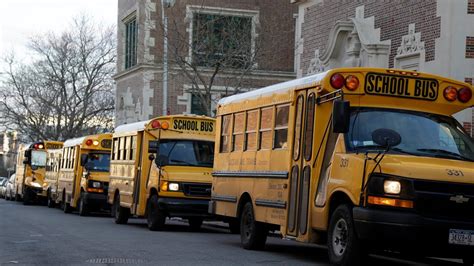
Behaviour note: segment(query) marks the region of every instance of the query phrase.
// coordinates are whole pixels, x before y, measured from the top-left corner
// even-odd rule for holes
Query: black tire
[[[367,252],[362,242],[358,238],[356,234],[352,214],[352,208],[348,205],[344,204],[337,207],[333,212],[330,218],[329,228],[327,240],[329,259],[331,265],[360,265],[367,256]]]
[[[150,231],[160,231],[164,229],[167,214],[159,210],[158,201],[158,195],[154,194],[148,199],[147,206],[147,225]]]
[[[199,231],[203,223],[203,219],[199,217],[192,217],[188,219],[188,222],[191,230],[194,231]]]
[[[86,202],[85,201],[84,192],[81,192],[80,198],[79,201],[78,211],[80,216],[87,216],[88,214],[88,207]]]
[[[470,255],[464,255],[462,261],[463,259],[463,265],[470,266],[474,265],[474,256]]]
[[[118,192],[114,198],[113,211],[112,211],[114,219],[114,222],[117,224],[126,224],[128,221],[130,214],[130,209],[123,207],[120,206],[120,196]]]
[[[29,191],[27,187],[24,191],[23,195],[22,199],[23,197],[23,205],[30,205],[31,203],[31,196]]]
[[[253,211],[253,207],[251,202],[247,202],[244,206],[240,218],[240,226],[241,244],[244,249],[255,250],[260,250],[265,247],[265,243],[267,238],[268,230],[264,223],[258,222],[255,220],[255,216]]]
[[[62,208],[64,213],[71,213],[72,209],[69,202],[68,204],[66,201],[66,194],[64,191],[62,199]]]
[[[53,208],[55,207],[55,203],[51,197],[51,192],[52,191],[48,190],[47,197],[47,204],[48,208]]]
[[[15,197],[14,200],[18,202],[18,200],[19,202],[21,198],[19,194],[17,193],[15,193]]]
[[[228,225],[229,223],[229,229],[232,235],[233,234],[240,234],[240,224],[238,218],[233,219],[229,220]]]

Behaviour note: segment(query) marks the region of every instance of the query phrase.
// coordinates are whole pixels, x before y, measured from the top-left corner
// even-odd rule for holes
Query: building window
[[[474,58],[474,37],[468,37],[470,36],[466,37],[466,58]]]
[[[191,94],[191,112],[192,114],[201,115],[208,115],[202,104],[201,99],[198,95],[194,94]]]
[[[252,17],[246,16],[215,14],[195,13],[193,17],[192,52],[192,59],[193,63],[199,66],[212,67],[219,65],[222,67],[237,68],[244,68],[251,64],[252,42]]]
[[[468,9],[467,11],[469,11],[466,13],[470,14],[474,14],[474,0],[468,0]]]
[[[137,34],[138,30],[136,18],[135,16],[134,18],[130,19],[125,22],[125,69],[127,69],[137,64]]]

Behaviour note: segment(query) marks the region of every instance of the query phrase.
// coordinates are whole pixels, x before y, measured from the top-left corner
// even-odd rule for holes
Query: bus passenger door
[[[295,114],[295,121],[293,141],[292,165],[290,170],[289,195],[287,225],[287,234],[295,237],[307,235],[310,192],[311,163],[313,154],[313,134],[315,113],[316,93],[314,89],[297,92],[297,96]]]
[[[134,169],[134,173],[135,175],[133,180],[132,209],[132,213],[136,214],[137,212],[139,201],[141,185],[142,166],[144,143],[144,131],[137,133],[136,137],[132,137],[132,145],[136,145],[134,149],[135,154],[134,158],[135,160],[134,164],[137,166]]]

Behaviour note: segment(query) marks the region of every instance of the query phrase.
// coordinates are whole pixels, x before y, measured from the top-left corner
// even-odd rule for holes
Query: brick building
[[[238,22],[238,30],[243,32],[242,43],[235,45],[229,42],[224,45],[224,49],[237,46],[247,47],[248,51],[235,56],[234,60],[252,57],[253,61],[244,76],[239,69],[250,64],[236,63],[235,69],[229,68],[219,71],[213,80],[211,93],[212,105],[221,97],[238,92],[261,87],[295,78],[294,69],[294,31],[296,7],[287,0],[184,0],[176,1],[164,0],[166,6],[162,9],[160,0],[119,0],[118,5],[118,49],[117,72],[114,77],[116,85],[116,125],[149,119],[167,112],[171,114],[184,113],[200,113],[201,109],[195,91],[204,89],[192,82],[186,71],[194,67],[206,84],[211,79],[215,69],[206,64],[206,60],[198,61],[202,51],[198,49],[196,43],[207,43],[212,38],[222,38],[226,34],[236,34],[236,27],[230,28],[230,22]],[[163,108],[163,81],[164,23],[162,23],[162,11],[167,19],[168,31],[168,86],[167,108]],[[203,21],[215,23],[207,27],[207,35],[197,33],[196,28]],[[185,69],[178,62],[177,56],[184,57],[189,67]],[[222,57],[221,53],[215,53],[210,60]],[[187,45],[182,45],[180,38],[184,38]]]
[[[332,0],[288,0],[298,7],[296,27],[295,66],[298,78],[304,76],[331,68],[345,66],[359,66],[392,67],[432,73],[471,83],[474,77],[474,0],[458,0],[454,1],[442,0],[360,0],[354,1]],[[456,114],[456,118],[474,135],[473,125],[474,113],[472,108]]]

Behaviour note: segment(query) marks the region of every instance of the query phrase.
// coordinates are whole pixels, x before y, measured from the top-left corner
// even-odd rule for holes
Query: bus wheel
[[[47,197],[47,204],[48,208],[53,208],[55,207],[55,203],[51,197],[52,197],[51,194],[50,190],[48,190]]]
[[[128,208],[122,207],[120,205],[120,195],[118,192],[114,199],[113,212],[114,216],[114,220],[116,224],[126,224],[130,215],[130,211]]]
[[[163,212],[159,210],[158,203],[158,196],[155,194],[149,198],[147,205],[147,223],[149,230],[154,231],[158,231],[163,230],[165,224],[166,218],[166,214]]]
[[[29,191],[28,188],[26,188],[23,194],[23,205],[29,205],[31,201],[31,196]]]
[[[81,192],[80,198],[79,201],[79,215],[82,216],[86,216],[88,215],[88,211],[86,202],[85,201],[84,192]]]
[[[244,249],[257,250],[264,248],[268,232],[268,230],[264,224],[256,221],[253,210],[252,203],[247,201],[244,206],[242,212],[240,225],[241,243]]]
[[[362,257],[364,257],[363,251],[365,250],[362,246],[362,242],[357,238],[352,217],[352,211],[349,206],[344,204],[337,207],[332,214],[330,220],[327,241],[328,251],[330,263],[333,265],[360,265]]]
[[[199,231],[203,223],[203,219],[199,217],[192,217],[188,219],[188,221],[189,225],[192,231]]]
[[[228,222],[229,226],[229,229],[232,234],[239,234],[240,232],[240,224],[238,218],[233,218]]]
[[[72,211],[69,203],[66,202],[66,193],[63,193],[63,197],[62,202],[63,212],[66,213],[70,213]]]

